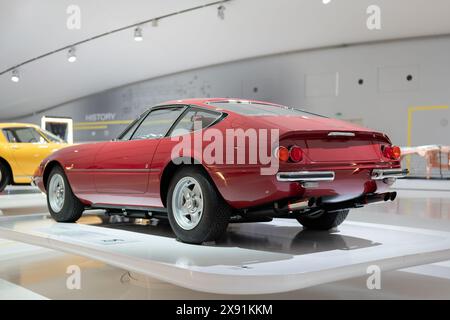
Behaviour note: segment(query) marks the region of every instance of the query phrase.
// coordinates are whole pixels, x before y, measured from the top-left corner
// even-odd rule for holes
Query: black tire
[[[1,192],[11,183],[12,175],[10,170],[9,167],[2,162],[0,162],[0,192]]]
[[[315,217],[314,216],[308,217],[309,216],[298,217],[297,219],[305,228],[313,230],[328,230],[336,227],[340,225],[346,218],[349,212],[347,208],[346,210],[342,210],[330,212],[325,212],[319,216]]]
[[[65,174],[62,168],[56,165],[51,171],[48,179],[46,188],[47,194],[47,201],[48,209],[53,219],[58,222],[76,222],[81,216],[84,210],[84,205],[80,201],[73,193],[69,183]],[[61,176],[64,184],[64,200],[61,208],[59,211],[55,211],[52,207],[50,198],[53,196],[49,194],[51,192],[50,187],[52,180],[57,175]]]
[[[218,193],[213,183],[205,173],[200,169],[193,166],[191,167],[183,167],[176,173],[170,182],[167,198],[167,203],[169,223],[177,238],[180,241],[193,244],[200,244],[204,242],[214,241],[220,238],[226,231],[231,213],[231,208]],[[174,216],[174,209],[172,206],[172,202],[176,185],[180,182],[180,180],[187,177],[194,178],[200,186],[203,196],[203,209],[198,223],[193,229],[187,230],[181,226]]]

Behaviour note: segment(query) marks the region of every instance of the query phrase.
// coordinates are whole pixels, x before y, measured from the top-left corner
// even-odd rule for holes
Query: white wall
[[[420,106],[450,105],[450,37],[433,38],[372,44],[285,54],[219,65],[142,82],[111,90],[71,102],[36,115],[22,118],[21,121],[38,122],[42,114],[72,116],[75,122],[84,122],[88,114],[112,112],[116,119],[132,119],[148,106],[167,100],[194,97],[228,97],[260,99],[299,107],[329,116],[353,120],[374,129],[386,132],[396,144],[403,145],[407,144],[407,115],[409,106]],[[412,144],[450,144],[450,109],[416,112],[413,118]],[[109,125],[107,129],[75,131],[75,140],[82,141],[112,139],[125,125]],[[179,58],[189,54],[188,48],[179,51]],[[411,82],[406,79],[408,74],[412,75]],[[358,84],[358,79],[363,79],[363,85]]]

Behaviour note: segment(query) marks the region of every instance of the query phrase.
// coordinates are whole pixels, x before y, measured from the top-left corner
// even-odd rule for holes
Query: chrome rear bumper
[[[308,182],[329,181],[333,181],[335,178],[335,173],[332,171],[301,171],[297,172],[281,172],[277,173],[277,181],[300,182]]]
[[[372,172],[371,176],[372,180],[381,180],[387,178],[402,178],[406,176],[409,172],[408,169],[374,169]]]
[[[331,171],[301,171],[297,172],[281,172],[277,173],[277,181],[294,182],[310,182],[329,181],[333,181],[335,178],[335,172]],[[371,175],[371,180],[382,180],[388,178],[403,178],[410,172],[406,169],[373,169]]]

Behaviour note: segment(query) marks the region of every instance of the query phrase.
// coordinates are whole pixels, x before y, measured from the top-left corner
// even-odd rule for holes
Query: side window
[[[207,128],[217,120],[220,116],[220,114],[213,112],[202,110],[196,109],[192,109],[187,112],[183,117],[176,125],[173,129],[170,135],[172,137],[182,135],[191,132],[195,130]]]
[[[149,139],[155,139],[159,138],[164,137],[170,128],[183,111],[185,107],[169,107],[171,108],[157,109],[150,112],[147,116],[141,123],[132,136],[132,140]]]
[[[21,128],[14,128],[4,129],[4,131],[9,142],[18,143],[30,143],[45,142],[45,141],[39,133],[38,131],[33,128],[29,127],[23,127]]]
[[[40,142],[47,142],[44,140],[46,140],[52,143],[64,143],[65,141],[58,136],[48,131],[41,129],[39,133],[46,139],[43,139],[41,138]]]
[[[4,129],[3,132],[5,136],[9,143],[15,143],[16,141],[16,140],[12,133],[10,129]]]

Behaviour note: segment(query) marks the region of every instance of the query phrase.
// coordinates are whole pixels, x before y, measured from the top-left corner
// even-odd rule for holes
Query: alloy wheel
[[[172,201],[172,208],[176,222],[183,230],[192,230],[198,225],[202,216],[204,202],[202,189],[198,181],[192,177],[184,177],[179,180],[174,189]]]

